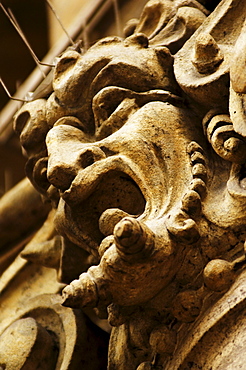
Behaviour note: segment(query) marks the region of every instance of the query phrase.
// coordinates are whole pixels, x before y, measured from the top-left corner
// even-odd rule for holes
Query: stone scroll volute
[[[56,272],[57,294],[51,298],[41,294],[35,305],[31,299],[27,308],[6,325],[0,338],[0,362],[9,369],[7,361],[1,353],[1,338],[10,337],[8,332],[32,325],[37,334],[33,341],[41,348],[42,336],[48,336],[51,344],[43,361],[49,363],[50,369],[58,369],[60,336],[76,338],[82,354],[75,354],[73,347],[69,353],[75,365],[63,365],[62,369],[75,369],[84,362],[86,370],[90,368],[88,357],[82,353],[89,350],[83,338],[87,335],[93,337],[92,346],[97,346],[96,329],[86,329],[90,319],[84,317],[84,311],[100,328],[111,327],[107,366],[108,370],[185,369],[236,369],[246,357],[241,355],[239,341],[235,342],[230,330],[235,330],[238,338],[243,338],[243,320],[245,288],[244,278],[246,218],[245,214],[246,198],[245,171],[246,153],[245,96],[245,21],[246,3],[241,0],[223,0],[215,7],[210,2],[193,0],[187,1],[149,0],[138,20],[129,21],[125,28],[125,38],[109,37],[99,41],[84,53],[81,49],[68,49],[59,57],[53,73],[52,92],[24,105],[15,116],[14,124],[28,159],[26,167],[27,175],[46,203],[50,203],[52,210],[44,226],[22,252],[22,258]],[[81,335],[55,328],[50,324],[43,328],[49,307],[58,321],[66,314]],[[105,367],[100,361],[94,361],[93,369]],[[43,308],[36,317],[33,312],[39,303]],[[218,354],[221,342],[225,343],[225,351]],[[35,289],[30,286],[30,295],[35,297]],[[208,332],[215,342],[212,349]],[[98,351],[103,347],[98,337]],[[55,348],[55,354],[50,354],[50,347]],[[216,343],[216,332],[221,337]],[[32,354],[34,348],[26,348]],[[233,352],[229,344],[233,342]]]

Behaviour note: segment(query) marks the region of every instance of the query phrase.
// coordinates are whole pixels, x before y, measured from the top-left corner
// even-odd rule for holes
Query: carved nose
[[[49,182],[56,187],[64,191],[68,189],[76,176],[80,170],[87,167],[91,165],[95,162],[102,159],[106,158],[105,153],[98,147],[88,147],[81,150],[76,150],[77,148],[73,151],[72,150],[63,152],[59,155],[56,151],[52,157],[52,152],[49,158],[48,167],[48,171],[47,173]]]

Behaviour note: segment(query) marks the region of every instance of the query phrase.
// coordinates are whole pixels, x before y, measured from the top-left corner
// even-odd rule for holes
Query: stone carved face
[[[176,271],[172,263],[181,256],[175,249],[167,231],[165,220],[170,217],[170,209],[179,208],[180,193],[184,193],[192,180],[190,158],[186,146],[193,140],[199,141],[202,136],[201,129],[197,128],[187,110],[182,107],[182,99],[176,94],[179,90],[173,77],[172,67],[173,59],[166,47],[149,47],[147,38],[142,34],[136,34],[123,41],[118,38],[111,38],[100,41],[82,56],[77,51],[68,51],[63,54],[54,71],[53,87],[54,91],[47,100],[40,99],[23,107],[16,119],[16,126],[21,132],[21,142],[30,158],[27,165],[32,180],[44,193],[53,194],[55,188],[60,192],[55,221],[58,232],[75,244],[93,254],[97,260],[111,244],[115,226],[123,219],[130,216],[130,222],[140,222],[150,230],[162,250],[157,260],[161,260],[161,272],[157,268],[149,281],[159,274],[164,277],[162,287],[151,288],[141,298],[138,291],[138,299],[141,301],[154,294],[168,283]],[[45,130],[48,131],[46,138],[47,154],[36,145],[33,153],[31,136],[37,133],[41,122],[42,128],[39,137],[42,146]],[[180,215],[186,229],[192,229],[194,224],[186,213]],[[22,131],[20,127],[25,119],[29,120]],[[44,182],[44,173],[47,165],[47,180]],[[104,239],[107,247],[99,247]],[[127,291],[120,297],[126,299]]]
[[[147,37],[142,33],[136,33],[124,40],[114,37],[101,40],[83,55],[74,50],[68,50],[60,58],[54,70],[53,83],[53,92],[47,99],[38,99],[22,107],[15,119],[16,130],[20,133],[21,142],[28,156],[27,173],[33,183],[41,193],[50,198],[57,209],[55,223],[58,233],[75,245],[93,255],[96,264],[101,260],[98,270],[90,269],[95,285],[96,275],[106,275],[109,280],[114,282],[110,288],[92,299],[93,302],[120,302],[127,306],[147,301],[165,288],[176,275],[181,263],[190,253],[190,245],[200,244],[195,253],[198,262],[191,270],[179,272],[179,283],[188,284],[204,266],[208,260],[217,256],[214,245],[222,231],[217,231],[207,239],[208,222],[213,222],[221,227],[234,225],[236,218],[233,214],[234,203],[223,190],[217,197],[230,211],[231,217],[228,222],[224,215],[223,207],[218,207],[214,197],[221,184],[226,184],[230,167],[227,163],[221,165],[214,155],[208,155],[201,123],[203,111],[198,116],[182,101],[180,91],[173,74],[173,58],[166,47],[149,45]],[[113,270],[120,266],[126,277],[125,288],[120,290],[121,279],[111,277],[108,265]],[[139,273],[135,266],[139,261],[145,273]],[[212,145],[220,156],[220,151],[216,140]],[[210,186],[209,196],[205,200],[207,184]],[[142,27],[148,23],[144,17]],[[214,160],[216,164],[213,169],[211,164]],[[220,181],[215,180],[220,172]],[[142,283],[146,288],[143,292]]]
[[[67,233],[76,244],[82,242],[85,238],[93,250],[98,248],[102,235],[98,228],[98,220],[102,213],[111,208],[120,209],[128,214],[137,216],[143,213],[145,209],[153,208],[150,194],[155,190],[158,199],[164,187],[164,179],[160,172],[157,157],[149,154],[153,134],[159,137],[159,133],[151,133],[150,126],[145,128],[140,119],[132,118],[142,106],[153,100],[168,100],[172,76],[172,57],[166,48],[154,50],[148,47],[147,38],[143,35],[137,35],[123,42],[116,38],[102,41],[96,45],[83,56],[75,52],[65,53],[57,65],[53,81],[54,92],[47,102],[48,125],[54,124],[46,139],[49,157],[48,168],[48,178],[50,183],[62,191],[58,212],[62,213],[67,212],[73,220],[73,229]],[[151,159],[153,175],[146,179],[145,171]],[[68,107],[69,117],[64,116],[63,106]],[[136,152],[141,165],[136,168],[135,158]],[[144,129],[147,134],[145,143],[141,136]],[[133,135],[129,141],[129,130]],[[72,210],[76,208],[76,216]],[[87,229],[84,235],[83,228]],[[96,212],[91,212],[92,207]],[[67,230],[72,227],[67,225]]]
[[[153,0],[149,2],[142,20],[135,30],[139,32],[149,27],[149,40],[143,33],[136,33],[126,39],[108,38],[96,44],[83,55],[73,50],[66,51],[60,58],[54,72],[52,93],[47,99],[39,99],[25,105],[15,117],[16,130],[20,133],[21,142],[28,156],[27,174],[40,192],[52,201],[56,211],[55,224],[57,231],[70,246],[75,245],[93,255],[93,266],[64,289],[65,305],[73,307],[97,307],[100,314],[104,314],[107,307],[110,324],[117,327],[113,332],[110,360],[114,368],[127,368],[123,353],[115,355],[114,341],[120,341],[132,360],[132,369],[155,353],[171,354],[175,346],[175,331],[181,323],[193,322],[200,313],[204,297],[212,291],[221,293],[229,288],[244,263],[243,245],[245,238],[245,144],[241,113],[231,108],[242,127],[237,131],[227,111],[228,86],[227,61],[230,55],[223,56],[212,37],[203,31],[185,45],[175,59],[175,75],[180,85],[190,98],[189,103],[181,98],[181,93],[173,74],[173,58],[166,47],[155,45],[154,39],[160,40],[168,34],[168,44],[176,53],[178,46],[170,30],[177,28],[177,17],[160,18],[159,25],[168,24],[157,36],[148,22],[148,9],[169,5],[173,9],[174,2]],[[203,59],[189,50],[189,42],[198,50],[212,47],[216,57],[214,61]],[[193,0],[191,9],[203,22],[204,16]],[[215,111],[211,110],[219,91],[224,98]],[[158,352],[154,337],[169,345]],[[185,3],[176,14],[191,14]],[[77,275],[85,269],[75,260]],[[172,320],[179,323],[173,331],[168,330]],[[141,348],[143,355],[134,352],[134,348]],[[244,99],[239,92],[235,90],[238,99]],[[236,103],[231,99],[231,106]]]
[[[134,307],[141,305],[149,317],[148,302],[153,310],[165,322],[172,318],[181,322],[192,322],[199,314],[206,289],[218,292],[228,289],[234,278],[237,264],[241,266],[236,257],[242,255],[245,232],[244,199],[235,187],[245,162],[245,148],[244,139],[235,133],[229,115],[223,113],[227,104],[223,101],[221,111],[210,111],[202,123],[203,115],[211,108],[217,88],[217,84],[206,84],[221,73],[224,77],[225,63],[221,60],[221,70],[217,62],[213,70],[199,76],[193,61],[190,70],[202,81],[199,86],[186,86],[187,81],[179,67],[180,59],[176,56],[176,73],[182,87],[194,100],[190,106],[182,99],[180,90],[173,75],[173,58],[166,47],[148,45],[148,38],[143,33],[136,33],[124,40],[117,38],[108,38],[96,44],[83,55],[73,50],[66,51],[60,58],[54,72],[53,83],[53,93],[47,99],[39,99],[25,105],[16,116],[16,129],[20,132],[21,142],[28,156],[27,173],[40,192],[51,199],[56,209],[55,225],[58,233],[71,243],[93,255],[95,265],[64,289],[65,304],[74,307],[99,307],[102,311],[109,305],[109,321],[120,328],[117,335],[121,336],[123,323],[140,319],[137,313],[133,315]],[[211,37],[201,36],[201,42],[208,40],[211,46]],[[129,331],[136,342],[134,325]],[[224,91],[229,84],[225,83],[218,86]],[[209,143],[205,140],[203,128],[207,135]],[[232,263],[217,257],[237,261]]]
[[[150,47],[146,36],[137,33],[124,40],[117,38],[110,38],[100,41],[83,55],[75,51],[68,51],[63,54],[56,66],[53,79],[53,92],[47,100],[39,99],[25,105],[16,117],[16,127],[21,133],[21,142],[29,157],[27,171],[34,184],[45,194],[53,198],[59,192],[56,220],[56,228],[60,234],[99,259],[98,249],[103,239],[113,234],[115,226],[126,216],[144,223],[167,248],[170,262],[170,269],[164,270],[167,276],[164,285],[171,279],[175,272],[171,267],[180,254],[176,251],[168,233],[181,235],[181,239],[192,242],[198,238],[194,219],[203,196],[207,175],[202,151],[198,144],[187,153],[188,144],[193,141],[203,143],[203,134],[196,117],[182,106],[178,87],[173,76],[173,59],[166,47]],[[199,152],[201,157],[193,161],[194,169],[191,165],[190,155],[197,156]],[[181,201],[187,206],[180,206],[180,200],[183,196],[193,199]],[[46,147],[43,141],[46,136]]]

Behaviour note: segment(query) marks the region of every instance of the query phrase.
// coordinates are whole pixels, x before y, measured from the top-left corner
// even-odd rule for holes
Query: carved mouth
[[[113,169],[106,172],[97,177],[86,197],[82,195],[81,199],[77,199],[76,207],[67,205],[70,203],[69,194],[73,193],[71,189],[63,194],[63,198],[66,203],[62,202],[63,208],[63,219],[58,227],[64,235],[64,226],[66,235],[73,243],[83,246],[86,244],[86,250],[97,256],[97,251],[100,244],[104,237],[111,233],[116,223],[126,216],[129,215],[137,217],[143,213],[145,209],[146,203],[144,196],[139,187],[132,177],[122,171],[117,169]],[[103,220],[100,225],[99,219],[103,215],[107,220],[107,226]]]

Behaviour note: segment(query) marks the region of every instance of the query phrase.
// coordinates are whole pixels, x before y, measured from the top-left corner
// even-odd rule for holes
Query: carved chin
[[[104,237],[112,234],[115,225],[123,218],[130,215],[136,217],[144,213],[146,201],[138,185],[130,176],[123,172],[118,170],[110,170],[97,180],[87,195],[87,198],[82,201],[78,198],[75,206],[69,204],[69,198],[66,194],[64,197],[67,201],[61,198],[59,204],[56,217],[56,227],[61,234],[69,239],[74,243],[84,248],[93,254],[98,255],[98,248]]]

